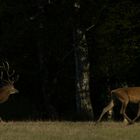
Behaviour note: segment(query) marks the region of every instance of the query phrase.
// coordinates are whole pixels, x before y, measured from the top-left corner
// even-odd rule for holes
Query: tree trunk
[[[90,64],[88,60],[88,46],[87,46],[85,34],[79,29],[77,28],[74,33],[75,51],[75,55],[76,73],[76,101],[77,113],[84,119],[93,119],[93,113],[91,101],[90,96],[89,79],[89,70]]]

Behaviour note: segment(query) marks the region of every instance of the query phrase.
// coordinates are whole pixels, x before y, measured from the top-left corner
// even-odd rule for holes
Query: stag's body
[[[105,113],[112,109],[114,106],[115,98],[116,98],[121,101],[122,105],[120,112],[120,114],[122,114],[123,115],[125,119],[127,119],[130,124],[134,122],[139,118],[140,114],[140,87],[129,87],[127,88],[119,88],[111,91],[111,101],[103,110],[97,122],[99,122]],[[129,102],[138,104],[139,105],[138,110],[137,116],[132,120],[127,116],[125,112],[126,110],[126,108]]]

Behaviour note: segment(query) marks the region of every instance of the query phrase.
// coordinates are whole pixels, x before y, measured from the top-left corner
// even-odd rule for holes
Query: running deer
[[[18,91],[14,86],[15,81],[17,81],[19,76],[17,75],[15,78],[14,74],[15,76],[15,70],[13,70],[10,74],[10,69],[9,64],[6,60],[6,62],[2,63],[2,66],[0,66],[0,103],[2,103],[8,100],[9,96],[12,94],[18,93]]]
[[[121,108],[120,113],[121,114],[125,117],[123,118],[126,119],[130,125],[131,124],[133,123],[139,118],[140,114],[140,87],[129,87],[125,88],[119,88],[111,91],[111,100],[109,104],[104,108],[98,120],[96,121],[99,122],[100,122],[104,114],[109,111],[114,107],[115,98],[117,98],[122,104]],[[130,101],[130,103],[134,103],[138,104],[138,109],[137,116],[132,120],[127,116],[126,111],[127,106]]]

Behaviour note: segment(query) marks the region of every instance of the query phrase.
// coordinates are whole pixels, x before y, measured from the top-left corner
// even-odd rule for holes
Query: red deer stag
[[[140,115],[140,87],[128,87],[126,88],[119,88],[111,91],[111,101],[103,110],[98,120],[96,121],[99,122],[100,122],[104,114],[110,110],[114,107],[114,102],[116,97],[122,104],[120,112],[128,122],[130,124],[134,123],[139,117]],[[138,104],[138,109],[137,116],[132,120],[127,116],[126,112],[126,108],[129,102],[132,103],[134,103]]]
[[[20,76],[16,76],[16,78],[14,77],[15,71],[14,69],[10,74],[9,69],[9,64],[6,60],[6,62],[2,63],[2,66],[0,66],[1,73],[0,74],[0,103],[2,103],[8,100],[9,96],[12,94],[18,93],[18,90],[14,87],[14,83],[18,78]]]

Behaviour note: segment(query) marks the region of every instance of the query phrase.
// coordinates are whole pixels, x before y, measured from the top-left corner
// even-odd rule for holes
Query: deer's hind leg
[[[138,105],[138,110],[137,115],[133,120],[134,123],[140,116],[140,101]]]
[[[122,113],[122,114],[127,121],[128,119],[129,124],[132,124],[134,122],[126,115],[125,111],[126,113],[127,104],[128,106],[128,101],[124,101],[126,102],[122,102],[122,107],[120,113]]]
[[[111,101],[103,110],[98,120],[97,119],[97,123],[100,122],[105,113],[112,109],[114,106],[114,101],[112,99]]]

